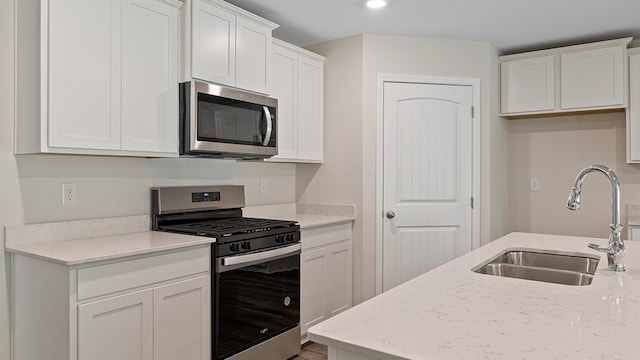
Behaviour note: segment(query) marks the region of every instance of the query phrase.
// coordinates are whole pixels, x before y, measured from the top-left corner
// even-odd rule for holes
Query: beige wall
[[[289,164],[207,159],[161,159],[36,155],[21,155],[16,157],[21,199],[24,209],[25,223],[35,223],[79,219],[148,214],[150,210],[149,187],[156,186],[225,184],[240,184],[245,186],[245,198],[247,205],[256,205],[295,202],[295,165]],[[61,207],[61,184],[70,182],[77,183],[77,205]],[[267,180],[267,193],[259,194],[259,179]]]
[[[503,207],[502,197],[492,204],[491,168],[495,167],[499,178],[495,181],[500,190],[507,188],[506,163],[506,123],[497,116],[497,102],[492,94],[497,94],[497,71],[497,55],[490,43],[413,37],[366,35],[332,41],[315,46],[310,49],[328,57],[325,72],[325,126],[328,132],[325,138],[325,163],[320,167],[298,165],[297,178],[299,199],[311,202],[321,202],[334,198],[333,190],[342,195],[337,199],[350,199],[358,208],[354,236],[354,301],[359,302],[375,295],[376,245],[376,196],[377,84],[378,74],[419,75],[423,76],[479,78],[481,82],[482,183],[481,198],[482,213],[481,220],[482,242],[485,243],[506,232],[506,211]],[[505,138],[492,140],[493,136]]]
[[[626,164],[625,125],[625,112],[606,113],[514,120],[509,121],[509,190],[510,216],[509,227],[511,231],[547,233],[606,238],[610,231],[608,226],[611,222],[611,187],[606,177],[601,174],[590,174],[583,183],[582,204],[580,211],[572,212],[565,208],[568,195],[577,174],[584,167],[591,164],[601,164],[612,168],[621,181],[622,222],[625,226],[622,237],[626,239],[626,204],[640,204],[640,165]],[[529,177],[540,178],[540,192],[529,192]]]

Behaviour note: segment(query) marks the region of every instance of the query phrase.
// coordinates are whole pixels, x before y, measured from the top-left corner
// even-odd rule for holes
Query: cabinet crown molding
[[[157,0],[157,1],[176,8],[180,9],[184,6],[184,2],[177,0]]]
[[[264,24],[266,26],[271,28],[271,30],[279,27],[279,25],[275,23],[261,17],[248,11],[226,2],[217,0],[201,0],[201,1],[209,4],[223,9],[242,16]]]
[[[627,51],[627,55],[633,55],[640,54],[640,47],[635,47],[633,48],[628,48]]]
[[[313,52],[286,42],[282,40],[276,38],[272,38],[273,45],[274,44],[275,44],[306,55],[317,59],[321,61],[325,61],[326,57]]]
[[[534,56],[557,55],[570,52],[594,49],[623,45],[628,47],[634,37],[627,37],[618,39],[574,45],[541,50],[520,53],[508,55],[499,56],[499,62],[529,58]]]

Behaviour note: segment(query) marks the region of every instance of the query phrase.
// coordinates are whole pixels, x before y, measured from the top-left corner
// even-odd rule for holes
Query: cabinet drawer
[[[79,301],[85,299],[169,280],[209,271],[210,247],[206,247],[170,253],[91,267],[77,269],[77,295]]]
[[[352,239],[352,222],[350,221],[344,223],[334,224],[302,229],[301,234],[302,250],[304,250]]]

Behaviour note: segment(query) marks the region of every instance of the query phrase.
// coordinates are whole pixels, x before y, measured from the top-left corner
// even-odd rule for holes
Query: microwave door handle
[[[265,116],[267,127],[263,143],[262,142],[263,146],[267,146],[268,145],[272,135],[273,127],[272,120],[269,108],[267,106],[263,106],[263,112]]]

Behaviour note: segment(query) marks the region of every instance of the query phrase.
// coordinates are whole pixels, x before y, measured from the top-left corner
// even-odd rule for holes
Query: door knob
[[[386,213],[386,217],[390,219],[396,218],[395,217],[396,215],[394,211],[389,211]]]

